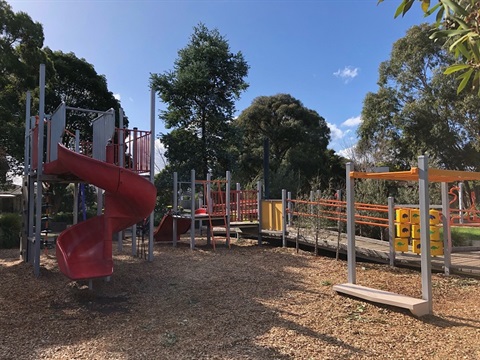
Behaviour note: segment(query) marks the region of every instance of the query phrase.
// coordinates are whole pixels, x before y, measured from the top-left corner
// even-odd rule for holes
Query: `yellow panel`
[[[396,224],[396,236],[400,238],[406,238],[410,237],[410,224],[406,223],[407,224],[402,224]]]
[[[440,212],[437,210],[433,210],[433,209],[429,211],[430,219],[430,225],[435,225],[440,223]]]
[[[262,229],[267,230],[277,231],[281,231],[283,226],[282,219],[282,204],[281,200],[263,200],[261,204],[262,216]]]
[[[419,224],[420,222],[420,210],[418,209],[411,209],[410,212],[410,220],[411,224]]]
[[[395,250],[397,251],[404,252],[408,252],[408,238],[395,238]]]
[[[421,252],[420,240],[418,240],[414,239],[413,241],[412,239],[412,252],[417,253],[415,254],[420,254]]]
[[[430,246],[431,256],[443,255],[444,250],[443,243],[442,241],[431,241]]]
[[[420,226],[418,225],[412,225],[411,230],[411,237],[414,239],[420,239]]]
[[[430,240],[433,241],[439,241],[440,239],[440,228],[436,226],[430,226]]]
[[[396,209],[396,222],[401,223],[406,223],[410,222],[410,213],[409,209],[405,209],[401,208],[403,209]]]

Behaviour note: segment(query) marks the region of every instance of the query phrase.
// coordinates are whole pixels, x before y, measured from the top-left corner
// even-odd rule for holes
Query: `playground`
[[[458,277],[454,273],[472,267],[478,275],[478,263],[466,264],[452,243],[450,226],[476,223],[476,208],[462,206],[450,217],[449,181],[480,180],[480,173],[428,169],[428,158],[419,156],[419,167],[406,172],[371,173],[355,172],[351,163],[347,164],[346,202],[338,189],[335,198],[310,194],[309,200],[295,199],[283,189],[281,200],[263,199],[261,180],[254,189],[244,189],[239,183],[233,184],[229,170],[223,179],[198,180],[193,169],[188,180],[179,181],[178,173],[173,174],[172,205],[154,229],[154,209],[157,189],[153,186],[154,105],[150,132],[123,127],[123,111],[119,111],[119,128],[115,128],[115,112],[73,108],[61,103],[52,115],[45,116],[42,105],[45,69],[40,67],[40,116],[26,114],[23,229],[19,250],[0,250],[1,299],[0,319],[3,331],[0,343],[0,359],[152,359],[280,359],[463,358],[480,359],[480,348],[475,340],[480,332],[478,301],[480,293],[478,278]],[[354,179],[392,179],[419,182],[419,205],[395,205],[391,196],[386,205],[355,203]],[[73,183],[73,223],[57,235],[50,227],[49,187],[42,183]],[[83,141],[78,130],[67,130],[67,111],[94,113],[92,143]],[[81,190],[84,183],[96,186],[96,215],[78,222]],[[373,248],[369,239],[367,246],[355,234],[355,224],[380,227],[389,240],[377,240],[383,248]],[[430,208],[428,181],[441,182],[441,211]],[[338,227],[337,242],[330,245],[322,233],[332,226]],[[336,246],[336,257],[317,256],[324,246]],[[420,272],[397,267],[408,261],[419,262]],[[362,256],[364,251],[387,260],[387,264],[372,264],[379,259]],[[472,245],[462,251],[476,257],[478,249]],[[346,241],[341,240],[341,222],[346,222]],[[313,253],[300,248],[309,242],[315,244]],[[32,106],[27,92],[27,110]]]
[[[288,248],[273,247],[266,243],[261,247],[251,240],[232,240],[230,249],[220,245],[213,251],[204,238],[197,237],[197,250],[192,252],[189,247],[189,236],[184,235],[176,248],[166,244],[154,244],[155,262],[149,262],[129,254],[127,242],[122,253],[113,245],[115,274],[109,283],[101,279],[94,280],[94,292],[88,290],[87,282],[72,282],[59,271],[53,251],[43,253],[39,279],[32,276],[32,267],[18,259],[18,250],[0,250],[1,303],[0,314],[2,333],[0,340],[0,358],[5,359],[317,359],[380,359],[395,358],[438,359],[479,359],[480,347],[477,340],[480,332],[479,279],[432,274],[434,315],[416,318],[407,310],[369,303],[337,294],[331,287],[345,280],[347,262]],[[420,298],[421,274],[417,271],[390,267],[386,265],[357,262],[357,280],[364,285]]]

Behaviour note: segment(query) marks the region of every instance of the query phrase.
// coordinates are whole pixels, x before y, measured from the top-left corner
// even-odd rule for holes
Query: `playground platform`
[[[452,250],[450,271],[454,274],[460,274],[480,277],[480,247],[454,247]],[[356,258],[381,263],[389,264],[389,245],[388,241],[383,241],[360,236],[356,236]],[[322,230],[319,234],[317,247],[320,250],[336,253],[337,249],[338,234],[336,231]],[[420,269],[421,265],[421,256],[412,252],[404,253],[396,252],[394,265]],[[444,272],[444,256],[431,256],[431,265],[432,271],[439,272]],[[314,234],[300,234],[298,242],[300,245],[314,248],[315,244],[315,238]],[[296,243],[296,239],[297,229],[291,228],[287,228],[288,233],[286,237],[287,243],[291,245]],[[340,239],[339,254],[347,255],[347,238],[345,233],[342,233]],[[270,232],[262,234],[264,239],[270,238],[281,241],[282,236],[281,233]]]

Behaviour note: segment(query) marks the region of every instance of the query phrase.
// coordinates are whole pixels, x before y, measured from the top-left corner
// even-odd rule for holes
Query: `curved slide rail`
[[[50,175],[72,174],[82,180],[105,190],[105,209],[104,214],[74,225],[60,234],[57,240],[56,255],[60,270],[68,277],[73,280],[89,279],[108,276],[113,274],[112,241],[113,234],[133,225],[149,215],[154,209],[156,198],[156,188],[151,182],[129,170],[73,152],[62,145],[58,143],[58,159],[44,165],[44,172]]]

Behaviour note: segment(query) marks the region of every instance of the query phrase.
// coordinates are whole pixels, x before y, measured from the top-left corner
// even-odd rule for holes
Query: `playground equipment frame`
[[[40,275],[40,254],[42,207],[42,182],[60,180],[55,176],[43,174],[44,154],[43,150],[44,142],[44,126],[39,126],[36,140],[34,135],[33,127],[36,119],[43,125],[43,120],[50,118],[45,115],[45,65],[41,63],[39,81],[39,108],[38,117],[31,117],[31,94],[28,90],[26,96],[25,137],[23,193],[28,200],[24,207],[24,238],[20,242],[20,253],[23,260],[32,264],[36,278]],[[155,131],[155,90],[151,88],[151,107],[150,120],[151,124],[150,149],[150,171],[149,182],[154,183],[154,156],[155,140],[153,135]],[[105,115],[111,115],[113,119],[113,127],[115,122],[115,115],[112,109],[105,111],[101,111],[70,107],[62,103],[53,114],[60,110],[64,111],[69,110],[100,114],[99,118]],[[150,215],[150,224],[148,260],[153,262],[153,211]],[[56,131],[48,128],[48,140],[47,156],[50,161],[51,143],[51,131]],[[78,215],[78,194],[75,190],[74,203],[74,215]],[[79,151],[79,132],[78,129],[75,133],[75,152]],[[121,251],[123,235],[118,233],[118,247]],[[120,128],[123,129],[123,109],[120,107]],[[124,148],[124,140],[119,138],[119,146],[120,150]],[[101,203],[102,199],[100,192],[98,196],[100,213],[102,208]],[[123,156],[119,156],[119,166],[123,166]],[[132,255],[136,243],[133,237],[132,242]],[[76,190],[79,185],[73,180]],[[65,113],[60,121],[65,121]],[[74,223],[76,223],[77,216],[74,216]]]
[[[480,180],[480,173],[472,172],[434,169],[428,169],[428,156],[419,156],[418,161],[418,168],[413,168],[409,171],[376,173],[354,172],[353,163],[347,163],[346,172],[347,230],[348,243],[347,248],[348,276],[348,283],[333,286],[335,291],[372,301],[409,309],[416,316],[432,314],[431,256],[430,252],[429,215],[430,203],[428,186],[430,181],[435,182],[441,182],[442,206],[443,217],[449,220],[448,182],[467,180]],[[355,226],[354,184],[355,178],[372,179],[418,181],[419,191],[420,219],[421,262],[422,300],[393,293],[386,292],[376,289],[366,288],[356,284]],[[445,252],[445,273],[449,274],[452,247],[450,229],[450,221],[443,221]]]

